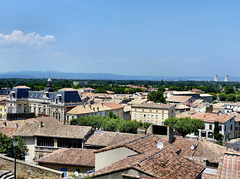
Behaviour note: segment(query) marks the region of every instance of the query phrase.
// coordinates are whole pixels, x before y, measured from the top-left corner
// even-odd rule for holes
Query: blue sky
[[[61,0],[43,0],[29,1],[24,0],[20,1],[0,1],[0,72],[29,70],[38,71],[50,71],[101,73],[110,73],[126,75],[188,76],[221,75],[240,76],[239,70],[240,66],[240,1],[204,0],[199,1],[191,0],[122,0]]]

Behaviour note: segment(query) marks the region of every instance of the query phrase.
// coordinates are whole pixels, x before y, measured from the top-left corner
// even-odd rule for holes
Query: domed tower
[[[47,81],[47,84],[45,90],[45,92],[54,92],[53,88],[52,87],[52,81],[50,77],[49,78]]]

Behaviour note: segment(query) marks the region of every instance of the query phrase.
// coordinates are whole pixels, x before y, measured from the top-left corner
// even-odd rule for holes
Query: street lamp
[[[18,139],[17,141],[16,136],[13,140],[14,154],[14,179],[16,179],[16,148],[18,144]]]

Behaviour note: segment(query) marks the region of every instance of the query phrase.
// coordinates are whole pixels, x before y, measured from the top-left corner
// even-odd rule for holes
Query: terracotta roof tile
[[[42,158],[37,162],[42,163],[61,164],[74,165],[81,166],[85,166],[94,167],[95,165],[95,158],[94,151],[96,150],[85,149],[69,148],[65,149],[66,148],[57,150],[50,154]]]
[[[188,117],[200,119],[204,121],[204,122],[208,122],[213,123],[216,121],[218,121],[220,123],[224,123],[234,117],[234,115],[230,115],[220,114],[207,113],[197,112],[197,113],[190,115],[183,115],[179,117]]]
[[[86,145],[102,146],[104,147],[116,144],[116,143],[129,139],[138,138],[136,137],[142,136],[137,134],[123,133],[118,132],[100,131],[95,131],[93,135],[89,138],[85,144]]]
[[[224,155],[225,152],[230,152],[236,154],[240,152],[237,152],[231,149],[227,149],[226,147],[216,144],[213,143],[206,140],[202,140],[186,139],[184,138],[180,139],[176,138],[174,142],[172,144],[180,149],[181,149],[181,151],[180,155],[184,156],[185,157],[198,157],[203,159],[207,159],[209,161],[214,163],[218,163],[220,159],[220,157]],[[196,148],[193,150],[191,150],[191,146],[196,144]]]
[[[115,163],[97,171],[93,174],[93,176],[97,176],[106,174],[112,172],[127,169],[134,169],[139,170],[155,178],[167,178],[171,179],[180,178],[196,178],[204,169],[204,167],[178,155],[174,150],[167,148],[164,149],[164,150],[156,152],[151,151],[146,153],[141,154],[127,157]]]
[[[117,103],[103,103],[103,105],[114,110],[115,109],[120,109],[125,107]]]
[[[20,128],[19,129],[14,135],[19,136],[44,136],[53,137],[66,138],[70,138],[83,139],[85,136],[90,134],[92,130],[92,127],[86,126],[79,126],[65,125],[53,118],[49,117],[43,117],[41,118],[36,118],[37,121],[34,123],[27,123]],[[42,127],[38,126],[40,122],[44,123]]]
[[[95,153],[103,152],[106,151],[122,147],[126,147],[138,153],[143,153],[147,151],[151,148],[153,150],[160,151],[160,149],[156,148],[156,146],[158,142],[162,142],[164,145],[164,149],[169,147],[174,148],[175,151],[179,151],[179,148],[175,147],[170,144],[165,140],[158,137],[152,134],[149,135],[141,136],[134,138],[125,140],[117,143],[117,144],[106,147],[96,151]]]
[[[225,179],[236,179],[240,178],[240,155],[238,154],[234,154],[226,153],[221,159],[218,168],[218,172],[217,174],[218,178]]]
[[[19,128],[15,128],[3,127],[4,128],[0,128],[0,133],[1,133],[9,137],[12,137],[14,134],[18,129]]]

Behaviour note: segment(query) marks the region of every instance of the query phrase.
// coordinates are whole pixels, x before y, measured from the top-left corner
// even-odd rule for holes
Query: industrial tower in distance
[[[227,82],[229,81],[229,77],[230,76],[226,75],[224,81]]]
[[[214,77],[214,81],[217,82],[218,80],[218,75],[215,75]]]

